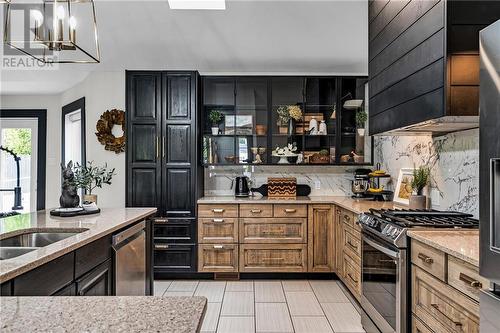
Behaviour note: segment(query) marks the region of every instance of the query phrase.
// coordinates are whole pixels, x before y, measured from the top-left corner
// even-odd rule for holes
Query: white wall
[[[46,183],[46,209],[59,207],[60,186],[61,138],[61,110],[63,106],[85,96],[86,110],[86,151],[87,161],[93,160],[97,166],[106,163],[109,168],[116,168],[116,173],[110,186],[106,185],[101,189],[96,189],[94,193],[98,195],[98,203],[100,207],[121,207],[125,205],[125,153],[116,154],[106,150],[97,140],[95,126],[101,114],[107,110],[115,108],[125,110],[125,72],[93,72],[82,82],[59,95],[43,95],[33,96],[19,95],[1,95],[0,108],[23,109],[47,109],[47,160]]]
[[[61,105],[65,105],[85,96],[86,136],[86,157],[87,161],[94,161],[94,165],[103,165],[107,163],[108,168],[116,168],[116,174],[113,178],[111,185],[104,185],[102,189],[96,189],[94,194],[98,194],[98,203],[99,207],[121,207],[125,206],[125,179],[126,175],[125,166],[125,153],[117,154],[113,152],[105,150],[103,145],[99,143],[95,134],[96,130],[96,124],[101,114],[107,110],[114,109],[125,110],[125,71],[118,72],[93,72],[82,82],[61,94]]]
[[[59,165],[61,158],[61,107],[59,95],[45,95],[41,96],[31,95],[24,95],[20,96],[10,95],[5,96],[0,96],[0,108],[7,109],[47,109],[47,140],[46,145],[47,149],[46,172],[46,208],[59,206],[59,197],[60,193],[59,189],[61,185],[60,180],[60,169]]]

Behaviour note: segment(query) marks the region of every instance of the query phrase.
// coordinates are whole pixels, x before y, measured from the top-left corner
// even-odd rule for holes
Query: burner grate
[[[471,218],[474,215],[457,212],[451,212],[432,210],[409,210],[403,209],[399,210],[379,209],[371,209],[370,212],[393,223],[402,227],[430,227],[451,228],[455,227],[466,228],[477,228],[479,224],[479,220]]]

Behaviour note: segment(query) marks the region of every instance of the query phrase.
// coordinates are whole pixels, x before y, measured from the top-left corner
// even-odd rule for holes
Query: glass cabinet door
[[[269,127],[268,126],[268,118],[269,114],[268,109],[268,78],[250,77],[236,79],[236,102],[235,125],[237,163],[242,164],[266,164],[268,160],[267,140]]]
[[[305,90],[305,106],[304,121],[301,127],[298,126],[298,130],[304,133],[304,163],[311,164],[332,164],[336,162],[336,148],[337,118],[336,105],[337,99],[336,82],[336,78],[326,77],[321,77],[317,78],[307,78]]]
[[[342,78],[341,82],[340,107],[340,115],[339,132],[340,130],[339,140],[338,163],[345,164],[359,164],[370,163],[371,159],[371,148],[372,140],[368,137],[366,129],[367,123],[367,111],[365,91],[367,86],[366,79],[352,78]]]

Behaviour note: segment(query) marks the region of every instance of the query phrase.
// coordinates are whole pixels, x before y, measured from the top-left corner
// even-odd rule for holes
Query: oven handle
[[[371,246],[378,250],[394,259],[398,259],[399,257],[399,253],[395,251],[389,249],[381,245],[365,235],[364,234],[363,240]]]

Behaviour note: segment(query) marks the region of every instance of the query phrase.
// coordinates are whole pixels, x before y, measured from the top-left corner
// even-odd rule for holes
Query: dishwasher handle
[[[146,226],[145,220],[135,225],[117,234],[112,237],[112,245],[115,249],[121,247],[121,244],[132,238],[138,234],[143,233]]]

